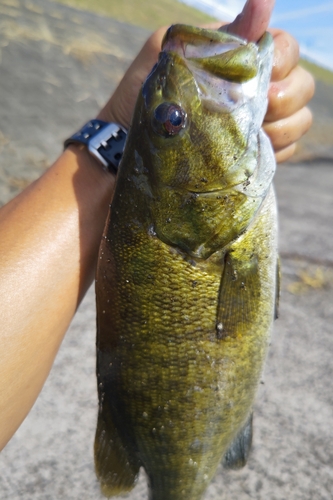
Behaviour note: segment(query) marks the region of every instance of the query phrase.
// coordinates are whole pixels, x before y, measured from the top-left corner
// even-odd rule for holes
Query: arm
[[[0,335],[0,449],[5,445],[29,412],[47,377],[60,344],[79,303],[93,278],[99,244],[114,185],[114,179],[112,175],[103,171],[84,149],[72,145],[61,156],[42,176],[8,204],[0,209],[0,273],[1,328]],[[304,125],[301,113],[312,92],[313,86],[311,77],[302,75],[304,82],[301,86],[299,73],[295,74],[298,55],[297,43],[283,32],[275,37],[279,54],[276,73],[270,93],[270,104],[267,117],[269,130],[274,144],[286,157],[290,156],[292,142],[303,134],[311,119]],[[161,29],[151,36],[125,75],[121,83],[98,117],[105,120],[114,121],[128,128],[140,86],[156,60],[165,29]],[[290,122],[295,129],[289,143],[285,140],[285,131],[291,128]],[[256,27],[255,35],[258,39],[263,26]],[[290,97],[288,102],[281,95],[281,90]],[[299,96],[296,108],[293,104],[295,95]]]
[[[4,446],[30,410],[47,377],[60,344],[78,305],[93,278],[98,248],[114,184],[114,178],[99,167],[85,150],[69,148],[47,172],[18,196],[0,210],[0,233],[1,274],[0,287],[1,319],[0,344],[1,359],[0,366],[0,449]]]

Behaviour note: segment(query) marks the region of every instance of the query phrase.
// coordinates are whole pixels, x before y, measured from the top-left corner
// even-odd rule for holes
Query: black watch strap
[[[111,171],[113,173],[117,173],[118,168],[124,148],[127,134],[124,128],[114,123],[108,123],[98,119],[94,119],[85,124],[83,128],[65,141],[64,144],[65,149],[69,144],[82,144],[86,145],[90,153],[101,163],[105,170]]]

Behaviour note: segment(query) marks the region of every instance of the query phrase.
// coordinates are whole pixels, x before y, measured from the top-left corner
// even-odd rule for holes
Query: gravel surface
[[[332,388],[333,352],[332,322],[333,318],[333,259],[332,200],[333,168],[329,160],[279,167],[275,182],[280,206],[280,242],[283,275],[280,317],[276,323],[262,384],[256,402],[253,450],[247,466],[241,472],[226,472],[221,469],[208,490],[204,500],[331,500],[333,489],[333,392]],[[147,35],[146,31],[62,6],[50,1],[0,0],[0,203],[5,203],[46,168],[60,152],[63,139],[92,117],[107,98]],[[94,293],[91,288],[74,319],[57,357],[50,376],[32,411],[0,456],[0,498],[13,500],[102,499],[94,472],[92,446],[94,437],[97,407],[95,372],[95,316]],[[147,499],[146,481],[142,473],[139,483],[128,498],[134,500]]]

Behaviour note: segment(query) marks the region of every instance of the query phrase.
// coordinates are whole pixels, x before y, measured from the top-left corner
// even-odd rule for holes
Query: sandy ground
[[[319,161],[279,167],[275,182],[280,206],[280,244],[283,274],[280,318],[276,323],[262,384],[256,402],[253,450],[247,466],[241,472],[226,472],[220,469],[204,499],[235,500],[331,500],[333,496],[333,385],[332,381],[333,359],[332,321],[333,317],[333,258],[332,199],[333,169],[330,162]],[[67,8],[48,1],[0,0],[0,202],[5,203],[53,161],[61,150],[62,140],[93,115],[107,98],[146,36],[148,32]],[[94,293],[91,288],[82,304],[67,334],[48,380],[31,413],[0,456],[0,498],[13,500],[102,499],[93,469],[93,443],[97,406],[95,374],[95,316]],[[146,482],[143,474],[138,485],[128,498],[135,500],[147,498]]]

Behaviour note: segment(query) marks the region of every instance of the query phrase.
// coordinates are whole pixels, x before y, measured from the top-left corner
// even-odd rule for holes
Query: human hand
[[[282,162],[291,157],[295,150],[297,141],[309,128],[312,122],[312,114],[306,105],[313,95],[314,91],[314,81],[311,75],[298,65],[299,55],[299,49],[298,44],[292,36],[282,30],[270,29],[275,44],[273,68],[268,95],[268,107],[263,126],[265,131],[270,138],[274,149],[277,161]],[[122,80],[107,104],[100,113],[99,118],[108,121],[114,121],[128,128],[130,123],[138,93],[146,77],[157,60],[166,28],[163,27],[151,35],[125,74]],[[222,29],[253,41],[257,40],[266,32],[275,0],[248,0],[241,14],[230,25],[224,25]],[[205,26],[215,29],[221,28],[221,23],[215,23]]]
[[[297,42],[290,34],[278,29],[268,29],[274,39],[274,54],[273,67],[268,95],[268,107],[263,126],[264,130],[270,138],[274,149],[277,162],[284,162],[294,154],[296,147],[296,143],[308,130],[312,122],[312,113],[306,105],[314,94],[314,80],[311,74],[298,65],[299,57],[299,47]],[[267,30],[275,0],[248,0],[241,14],[230,24],[222,29],[251,41],[257,41]]]
[[[268,94],[268,106],[263,125],[264,130],[269,137],[274,149],[276,159],[278,163],[286,161],[294,154],[297,142],[308,130],[312,123],[312,114],[307,104],[313,96],[315,88],[314,80],[311,74],[298,65],[299,57],[299,49],[298,44],[292,36],[282,30],[270,29],[275,43],[273,69]]]

